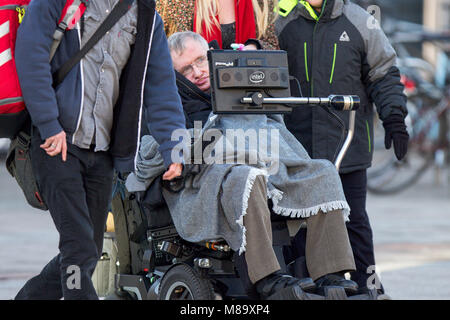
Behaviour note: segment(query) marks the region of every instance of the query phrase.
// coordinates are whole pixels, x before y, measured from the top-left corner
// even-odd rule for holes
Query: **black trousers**
[[[43,269],[40,274],[29,280],[17,294],[16,299],[66,299],[98,299],[91,278],[102,251],[103,237],[109,205],[111,200],[113,169],[111,156],[106,152],[94,152],[90,150],[81,149],[68,143],[67,161],[63,163],[61,155],[53,157],[48,156],[44,150],[38,146],[43,143],[38,134],[32,138],[31,151],[33,166],[37,181],[59,235],[59,254],[52,259]]]
[[[367,280],[373,273],[375,264],[373,240],[373,235],[366,209],[367,182],[366,169],[340,175],[346,199],[351,209],[350,216],[350,221],[346,223],[349,239],[351,244],[357,270],[351,273],[351,280],[356,281],[360,288],[367,286]],[[297,257],[305,256],[305,245],[307,229],[301,229],[294,239],[292,247],[288,250],[288,254],[291,260]]]

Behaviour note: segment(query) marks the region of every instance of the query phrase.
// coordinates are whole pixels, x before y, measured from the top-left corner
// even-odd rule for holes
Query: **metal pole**
[[[263,104],[306,104],[323,105],[327,105],[331,102],[329,98],[305,97],[300,98],[298,97],[293,97],[273,98],[269,98],[265,97],[261,100]],[[241,99],[241,103],[250,104],[254,102],[253,98],[251,97],[244,97]]]
[[[343,159],[350,145],[354,135],[355,120],[356,116],[356,112],[357,111],[354,110],[350,111],[349,122],[349,129],[346,140],[345,141],[336,159],[335,164],[337,171],[339,171],[340,166]]]
[[[359,107],[360,101],[358,96],[340,95],[332,95],[326,98],[316,97],[293,97],[271,98],[263,97],[262,93],[256,93],[251,96],[241,98],[241,103],[260,105],[265,104],[287,104],[296,105],[294,104],[303,105],[323,105],[334,108],[337,110],[347,110],[350,112],[349,117],[349,126],[346,139],[335,161],[335,166],[338,171],[345,155],[350,145],[354,135],[356,113],[356,109]]]

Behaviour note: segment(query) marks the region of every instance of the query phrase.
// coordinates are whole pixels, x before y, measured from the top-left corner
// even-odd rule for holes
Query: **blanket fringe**
[[[239,249],[239,255],[246,251],[246,229],[244,225],[243,218],[247,213],[248,206],[248,202],[251,192],[253,188],[254,182],[257,176],[264,176],[266,180],[268,176],[268,171],[256,168],[253,168],[249,171],[244,190],[241,216],[238,220],[236,220],[237,224],[241,227],[242,233],[242,240],[241,245]]]
[[[316,215],[320,210],[325,213],[330,211],[339,210],[339,209],[343,210],[344,219],[347,223],[349,220],[350,209],[347,202],[338,200],[324,203],[318,205],[313,207],[307,208],[298,209],[282,207],[277,204],[282,200],[283,196],[283,192],[277,189],[273,189],[268,191],[268,198],[272,200],[273,204],[272,210],[277,214],[284,216],[288,216],[294,218],[307,218],[312,215]]]

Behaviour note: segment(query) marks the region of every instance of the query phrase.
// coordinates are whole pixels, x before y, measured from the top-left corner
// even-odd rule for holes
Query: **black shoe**
[[[256,290],[260,295],[261,298],[265,300],[307,300],[314,299],[314,295],[307,293],[302,289],[302,285],[308,289],[312,288],[310,281],[307,280],[307,278],[302,280],[295,278],[291,276],[278,271],[262,279],[255,284]]]
[[[349,295],[353,295],[358,293],[358,287],[357,283],[351,280],[346,280],[344,276],[337,274],[328,274],[320,278],[315,281],[318,291],[323,291],[323,288],[329,286],[338,286],[344,288],[345,292]]]
[[[323,297],[320,296],[315,294],[309,293],[306,292],[301,289],[299,285],[292,285],[294,286],[289,286],[281,289],[277,291],[273,294],[267,297],[265,300],[319,300],[323,300]]]

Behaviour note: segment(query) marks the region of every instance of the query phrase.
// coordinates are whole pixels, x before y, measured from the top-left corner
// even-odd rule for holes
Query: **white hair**
[[[208,51],[209,47],[207,41],[199,34],[195,33],[191,31],[185,31],[183,32],[177,32],[171,35],[168,39],[168,44],[170,52],[174,52],[179,55],[185,50],[185,44],[188,39],[191,39],[198,42],[200,44]]]

